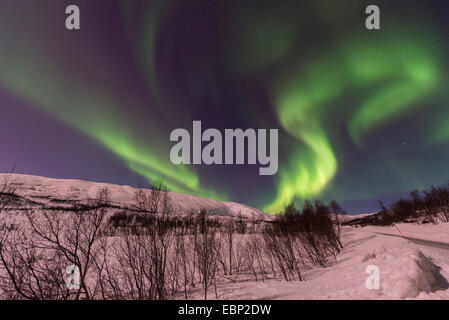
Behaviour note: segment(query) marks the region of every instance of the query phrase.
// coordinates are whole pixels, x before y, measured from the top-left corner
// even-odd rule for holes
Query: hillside
[[[29,205],[60,206],[69,205],[77,203],[84,203],[91,199],[95,198],[99,189],[104,188],[109,188],[112,204],[119,207],[132,207],[134,203],[134,199],[136,188],[129,186],[121,186],[112,184],[92,182],[77,180],[54,179],[36,176],[19,174],[11,174],[11,181],[16,193],[23,201]],[[210,199],[179,193],[169,192],[169,203],[172,212],[179,214],[197,213],[204,208],[212,215],[227,216],[237,216],[241,215],[249,219],[262,220],[273,220],[272,216],[257,209],[241,204],[233,202],[222,202]],[[4,180],[5,174],[0,174],[0,181]]]

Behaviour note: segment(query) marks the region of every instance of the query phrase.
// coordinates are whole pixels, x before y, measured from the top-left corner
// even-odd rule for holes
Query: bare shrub
[[[16,192],[16,188],[14,186],[12,182],[12,175],[8,173],[3,175],[3,180],[0,184],[0,213],[3,212],[6,207],[10,205]]]
[[[207,221],[207,212],[203,209],[199,216],[199,235],[195,239],[195,244],[194,244],[196,259],[198,263],[198,270],[200,278],[200,282],[204,290],[204,299],[207,300],[208,296],[208,291],[211,286],[214,285],[216,294],[217,296],[216,285],[217,261],[218,260],[216,252],[217,242],[216,236],[214,228],[209,228]]]
[[[1,286],[8,298],[37,299],[92,299],[91,290],[88,281],[94,270],[93,266],[101,251],[98,245],[105,227],[106,208],[96,208],[88,211],[76,210],[68,212],[45,210],[37,212],[32,210],[26,210],[26,221],[21,229],[3,233],[0,242],[0,259],[6,274],[1,276]],[[64,270],[70,266],[74,266],[79,272],[79,281],[78,288],[74,290],[68,290],[63,279],[67,276]]]
[[[163,215],[159,216],[151,216],[147,217],[147,221],[138,231],[131,229],[125,229],[115,253],[118,264],[115,271],[119,278],[117,282],[122,284],[122,298],[126,299],[141,300],[163,300],[167,298],[169,290],[167,286],[167,273],[170,249],[174,238],[174,232],[169,228],[168,217]]]
[[[159,182],[153,183],[151,189],[148,190],[144,189],[137,189],[134,196],[134,203],[138,210],[143,212],[154,213],[169,213],[169,202],[168,189],[161,179]]]

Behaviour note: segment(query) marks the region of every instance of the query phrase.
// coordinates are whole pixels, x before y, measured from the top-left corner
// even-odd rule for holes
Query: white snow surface
[[[303,272],[306,281],[287,282],[279,279],[255,282],[250,276],[237,279],[227,280],[220,286],[219,299],[280,299],[295,300],[302,299],[325,300],[371,300],[428,299],[445,300],[449,299],[449,240],[445,249],[416,244],[406,239],[377,233],[377,232],[394,234],[395,227],[370,227],[360,228],[344,227],[342,231],[342,241],[345,248],[338,258],[337,263],[325,268],[313,267]],[[423,236],[433,234],[435,238],[441,239],[437,234],[449,234],[449,223],[434,225],[421,225],[399,224],[400,230],[413,230],[414,235]],[[367,278],[371,275],[366,271],[369,265],[377,266],[379,270],[379,289],[368,289],[366,285]],[[202,299],[202,292],[198,291],[196,298]]]
[[[218,294],[220,299],[437,299],[449,299],[449,223],[431,224],[409,224],[402,223],[388,227],[343,227],[342,232],[343,251],[337,258],[337,262],[327,267],[311,267],[303,271],[304,281],[287,282],[279,278],[266,281],[255,281],[251,274],[223,277],[219,279]],[[135,189],[129,186],[119,186],[110,184],[89,182],[77,180],[59,180],[33,176],[13,174],[12,179],[21,196],[36,201],[51,201],[51,199],[70,199],[76,201],[95,197],[99,188],[108,187],[113,202],[128,205],[133,201]],[[245,216],[268,220],[271,216],[256,209],[233,202],[223,202],[171,192],[170,199],[175,208],[185,213],[197,211],[204,208],[221,215]],[[380,285],[379,290],[366,288],[366,283],[368,276],[367,267],[372,265],[379,267]],[[203,299],[203,293],[200,288],[190,293],[189,298]],[[428,243],[417,243],[404,237],[436,242],[441,246],[433,246]],[[209,297],[214,299],[214,294],[211,290]],[[346,220],[357,216],[346,216]]]

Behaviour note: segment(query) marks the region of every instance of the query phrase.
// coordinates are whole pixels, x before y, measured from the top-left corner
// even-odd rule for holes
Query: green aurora
[[[263,5],[256,10],[250,5],[234,9],[226,5],[219,29],[221,56],[215,60],[205,60],[204,66],[221,63],[229,79],[255,79],[265,91],[275,118],[269,120],[267,125],[280,128],[286,138],[280,143],[281,160],[278,173],[262,196],[252,194],[252,204],[274,214],[289,202],[320,197],[337,197],[339,201],[356,200],[388,193],[403,192],[432,183],[433,177],[416,179],[415,185],[399,179],[389,187],[375,186],[362,190],[351,186],[351,177],[343,184],[337,178],[344,161],[352,155],[344,150],[364,150],[371,138],[404,118],[426,111],[425,128],[413,134],[421,149],[437,145],[447,148],[449,140],[449,113],[447,109],[447,85],[442,83],[441,75],[445,74],[447,51],[438,34],[432,27],[418,28],[429,21],[425,18],[412,27],[400,23],[394,24],[383,23],[384,29],[377,33],[368,33],[355,28],[353,32],[333,31],[333,40],[319,45],[320,50],[308,50],[306,42],[312,23],[328,29],[350,17],[358,17],[358,9],[348,10],[346,15],[330,15],[326,23],[315,20],[304,12],[300,17],[287,7]],[[33,21],[32,10],[22,12],[19,7],[0,11],[0,19],[11,27],[0,30],[0,42],[6,44],[0,51],[0,84],[3,89],[25,101],[31,106],[90,138],[119,158],[129,169],[151,182],[162,177],[170,190],[223,200],[234,200],[233,187],[203,183],[198,167],[173,166],[168,159],[170,146],[167,131],[174,126],[168,123],[176,111],[177,124],[191,122],[196,113],[188,111],[188,105],[173,105],[177,101],[160,76],[164,66],[157,65],[163,49],[158,48],[176,2],[142,5],[142,23],[129,14],[133,6],[121,1],[119,7],[122,11],[122,23],[145,80],[145,86],[151,94],[154,115],[143,115],[133,111],[147,108],[144,102],[131,93],[121,89],[120,72],[100,54],[89,55],[67,47],[67,39],[62,31],[53,38],[44,35],[52,34],[54,25],[49,23],[38,29],[26,21]],[[401,166],[390,153],[379,158],[380,171],[387,175],[387,168]],[[409,174],[423,165],[404,163],[402,169]],[[80,61],[90,61],[81,67],[66,62],[75,57]],[[193,84],[202,74],[198,72],[189,76]],[[198,91],[214,91],[203,83]],[[52,51],[57,45],[66,46],[66,50]],[[44,5],[34,3],[33,8],[38,12]],[[319,10],[321,2],[309,9]],[[431,98],[432,106],[423,102]],[[266,125],[267,121],[260,121],[260,127]],[[16,29],[13,35],[8,29]]]

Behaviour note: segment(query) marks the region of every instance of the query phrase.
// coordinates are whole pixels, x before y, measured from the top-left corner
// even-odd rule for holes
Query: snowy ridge
[[[36,176],[20,174],[11,174],[11,181],[18,195],[32,201],[44,204],[48,204],[57,201],[66,201],[83,202],[89,199],[94,199],[99,189],[104,188],[109,188],[112,203],[116,205],[130,206],[133,205],[136,188],[105,183],[101,183],[78,180],[54,179]],[[227,216],[242,216],[250,219],[265,220],[272,220],[273,216],[251,207],[241,204],[233,202],[222,202],[211,199],[173,192],[169,192],[170,206],[173,212],[183,214],[197,213],[204,208],[212,215]],[[3,182],[5,174],[0,174],[0,182]]]

